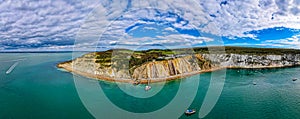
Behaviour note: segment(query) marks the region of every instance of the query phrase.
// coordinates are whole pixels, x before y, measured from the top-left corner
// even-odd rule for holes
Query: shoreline
[[[224,69],[268,69],[279,68],[292,67],[299,66],[299,64],[294,64],[296,65],[277,66],[270,66],[252,67],[240,67],[230,66],[224,67],[214,68],[207,70],[196,71],[188,73],[183,74],[175,75],[169,77],[161,78],[150,79],[150,81],[149,83],[156,83],[160,82],[177,80],[183,78],[189,77],[195,75],[203,73],[211,72]],[[135,82],[134,80],[130,79],[116,79],[111,77],[103,76],[99,75],[91,74],[84,72],[76,70],[73,70],[73,67],[67,66],[63,63],[59,63],[58,65],[57,63],[57,68],[63,69],[67,71],[68,72],[78,74],[78,75],[97,80],[113,82],[129,83],[134,84]],[[140,79],[139,85],[140,84],[147,84],[148,82],[148,79]]]

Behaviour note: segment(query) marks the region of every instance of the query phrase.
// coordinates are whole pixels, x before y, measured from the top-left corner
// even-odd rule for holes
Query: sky
[[[80,50],[122,48],[135,49],[170,48],[193,47],[198,47],[210,45],[217,39],[221,39],[222,43],[217,45],[232,46],[263,47],[300,49],[300,0],[158,0],[88,0],[84,1],[78,0],[44,0],[40,1],[28,0],[0,0],[0,51],[47,51],[72,50],[77,46]]]

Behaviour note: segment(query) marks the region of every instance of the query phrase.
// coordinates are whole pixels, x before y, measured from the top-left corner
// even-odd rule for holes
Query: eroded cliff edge
[[[147,83],[147,81],[156,82],[180,78],[204,72],[225,68],[267,68],[278,67],[295,66],[300,64],[300,53],[298,50],[284,49],[263,49],[251,48],[227,47],[226,52],[209,54],[206,48],[199,49],[195,49],[195,52],[188,52],[182,49],[172,50],[173,51],[165,50],[156,50],[140,51],[136,52],[128,50],[111,50],[103,52],[95,52],[86,54],[71,61],[64,62],[57,65],[59,68],[63,68],[71,72],[88,77],[102,80],[106,80],[124,82],[136,82]]]

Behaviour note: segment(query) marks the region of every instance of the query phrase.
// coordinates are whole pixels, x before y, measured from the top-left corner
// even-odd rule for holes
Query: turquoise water
[[[85,107],[78,95],[72,74],[59,70],[55,66],[57,63],[71,59],[72,53],[4,53],[0,55],[0,119],[15,118],[41,118],[45,119],[60,118],[94,118]],[[293,82],[291,78],[300,78],[300,67],[294,67],[290,68],[264,69],[227,69],[227,74],[223,91],[213,110],[205,117],[209,119],[214,118],[228,118],[232,119],[239,118],[248,118],[252,119],[269,118],[296,118],[300,117],[300,80]],[[151,112],[161,108],[168,104],[175,96],[178,90],[179,85],[189,86],[194,84],[195,80],[199,80],[197,76],[193,78],[181,81],[181,85],[179,80],[166,83],[161,91],[156,95],[149,98],[138,98],[131,96],[120,90],[116,84],[102,81],[96,81],[85,78],[82,79],[85,80],[98,83],[112,103],[116,105],[120,108],[131,112],[140,113]],[[209,85],[211,73],[205,73],[200,75],[200,79],[197,95],[190,107],[199,110]],[[10,74],[5,74],[9,67],[14,64],[16,59],[22,59]],[[164,84],[153,84],[151,92],[156,90]],[[179,118],[198,118],[197,114],[188,117],[183,115]],[[140,85],[131,90],[142,90],[143,86]],[[148,95],[142,91],[137,91],[137,95]],[[123,86],[134,87],[128,84],[123,84]],[[169,112],[170,116],[174,110],[170,110]],[[88,90],[91,87],[83,87]],[[257,85],[251,83],[256,81]]]

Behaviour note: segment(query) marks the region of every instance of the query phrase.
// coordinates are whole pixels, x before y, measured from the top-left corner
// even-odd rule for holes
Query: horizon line
[[[97,52],[113,50],[130,50],[132,49],[122,48],[109,48],[111,49],[99,50],[0,50],[0,53],[62,53],[79,52]],[[194,48],[201,48],[218,47],[222,47],[227,48],[225,47],[238,48],[245,48],[262,49],[279,49],[296,50],[300,50],[300,49],[290,48],[285,48],[269,47],[259,47],[243,46],[202,46],[198,47],[191,47]],[[168,50],[185,49],[189,49],[187,48],[180,48],[166,49],[162,49],[155,48],[151,49],[148,49],[134,50],[131,51],[140,51],[157,50]]]

